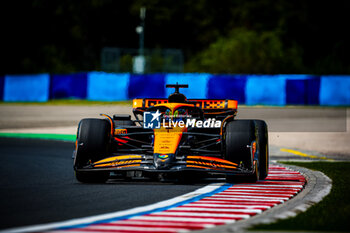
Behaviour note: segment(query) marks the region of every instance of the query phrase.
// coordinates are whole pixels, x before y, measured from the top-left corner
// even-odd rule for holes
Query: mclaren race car
[[[116,115],[112,117],[101,113],[104,119],[94,118],[82,119],[79,124],[74,155],[74,168],[77,180],[86,183],[105,182],[112,176],[123,178],[142,177],[156,178],[163,177],[184,177],[184,174],[196,174],[212,176],[224,176],[228,182],[235,180],[240,176],[253,182],[267,177],[269,160],[268,137],[267,124],[261,120],[239,120],[235,119],[237,112],[237,101],[225,99],[188,99],[179,92],[179,88],[187,88],[188,85],[169,84],[166,88],[175,88],[175,92],[166,99],[133,99],[133,113],[136,120],[132,120],[130,115]]]

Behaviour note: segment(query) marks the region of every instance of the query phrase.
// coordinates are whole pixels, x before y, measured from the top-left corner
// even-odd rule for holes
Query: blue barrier
[[[0,101],[4,100],[3,99],[4,85],[4,77],[2,76],[0,76]]]
[[[320,99],[320,105],[330,105],[334,106],[339,105],[350,105],[350,76],[322,76],[321,79],[319,101]]]
[[[50,86],[50,99],[64,99],[71,98],[86,99],[87,95],[87,73],[75,73],[71,74],[61,74],[51,75]]]
[[[49,74],[25,75],[7,75],[0,78],[0,100],[7,101],[25,101],[42,102],[50,99],[75,98],[104,101],[116,101],[137,98],[165,98],[175,90],[165,88],[165,84],[179,83],[188,84],[190,88],[181,90],[188,98],[235,99],[241,104],[254,105],[260,104],[267,105],[328,105],[333,106],[350,105],[350,76],[324,76],[320,77],[308,75],[217,75],[192,73],[182,74],[153,74],[137,75],[125,73],[121,74],[100,72],[90,72],[86,73],[64,74],[56,74],[49,76]]]
[[[34,102],[44,102],[48,100],[49,94],[49,86],[50,78],[49,74],[36,74],[34,75],[6,75],[4,82],[4,101],[14,102],[12,101],[27,102],[31,101]]]
[[[140,98],[165,98],[165,75],[163,74],[152,74],[146,75],[148,74],[144,75],[131,75],[130,78],[129,86],[128,91],[128,95],[129,99]]]
[[[208,86],[208,91],[207,98],[212,99],[232,99],[237,100],[239,104],[244,104],[245,102],[245,96],[246,76],[244,75],[214,75],[209,79]]]
[[[190,73],[184,74],[180,73],[182,74],[168,74],[165,76],[165,80],[166,84],[176,84],[177,82],[180,84],[188,84],[189,88],[182,89],[181,92],[182,93],[189,99],[193,99],[197,98],[201,99],[205,99],[207,95],[207,89],[208,80],[211,75],[209,74],[204,74]],[[166,91],[166,96],[168,96],[175,91],[171,88],[167,88]]]
[[[319,105],[319,97],[320,77],[314,77],[307,75],[284,75],[286,79],[286,104],[293,105]]]
[[[114,73],[96,72],[88,72],[87,93],[87,100],[107,101],[111,101],[128,100],[128,95],[129,75],[128,73],[118,74]]]
[[[283,78],[278,78],[278,76],[266,75],[248,75],[247,80],[245,92],[246,96],[246,105],[256,105],[260,104],[271,105],[286,105],[286,94],[285,90],[286,84],[286,79],[282,77]]]

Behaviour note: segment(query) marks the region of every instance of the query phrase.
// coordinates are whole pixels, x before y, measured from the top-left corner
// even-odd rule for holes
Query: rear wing
[[[189,99],[186,104],[194,104],[194,106],[198,107],[204,110],[207,109],[237,109],[238,102],[236,100],[222,99]],[[153,99],[149,98],[144,98],[146,99],[134,99],[133,102],[133,108],[144,109],[146,109],[155,105],[160,104],[168,103],[168,99],[164,98]]]
[[[189,103],[193,103],[195,106],[200,108],[204,110],[211,109],[216,109],[220,110],[229,109],[237,109],[238,102],[236,100],[232,100],[226,99],[227,100],[213,99],[192,99],[188,100]]]
[[[238,102],[236,100],[224,99],[188,99],[187,104],[193,104],[194,106],[202,109],[205,116],[208,115],[212,116],[215,115],[235,115],[237,111]],[[164,98],[147,98],[143,99],[133,99],[133,110],[135,114],[140,114],[150,107],[154,106],[158,104],[163,104],[168,103],[168,99]]]

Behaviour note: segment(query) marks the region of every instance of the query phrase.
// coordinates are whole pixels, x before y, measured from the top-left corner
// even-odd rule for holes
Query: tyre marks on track
[[[270,165],[269,176],[263,181],[259,181],[255,183],[239,183],[210,196],[206,196],[198,200],[178,206],[166,208],[161,211],[156,211],[141,215],[135,215],[125,219],[95,224],[88,224],[79,228],[57,229],[53,232],[65,232],[69,233],[78,232],[119,232],[123,233],[140,232],[162,232],[166,233],[183,232],[194,230],[199,230],[236,222],[240,220],[249,218],[275,206],[281,204],[297,195],[303,188],[306,183],[305,177],[298,172],[282,166]]]

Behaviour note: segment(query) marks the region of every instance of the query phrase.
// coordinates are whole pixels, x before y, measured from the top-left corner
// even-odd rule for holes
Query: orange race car
[[[233,100],[203,99],[188,99],[179,92],[179,88],[187,88],[188,85],[170,84],[165,87],[175,88],[175,92],[166,99],[133,99],[133,112],[136,119],[132,120],[130,115],[116,115],[112,117],[102,114],[106,119],[90,118],[81,120],[78,127],[76,146],[74,153],[74,168],[77,180],[85,183],[100,182],[105,182],[111,177],[128,178],[132,177],[173,178],[189,177],[218,175],[225,176],[229,182],[239,177],[243,177],[251,181],[267,178],[268,172],[269,157],[267,124],[261,120],[236,120],[237,108],[237,101]]]

